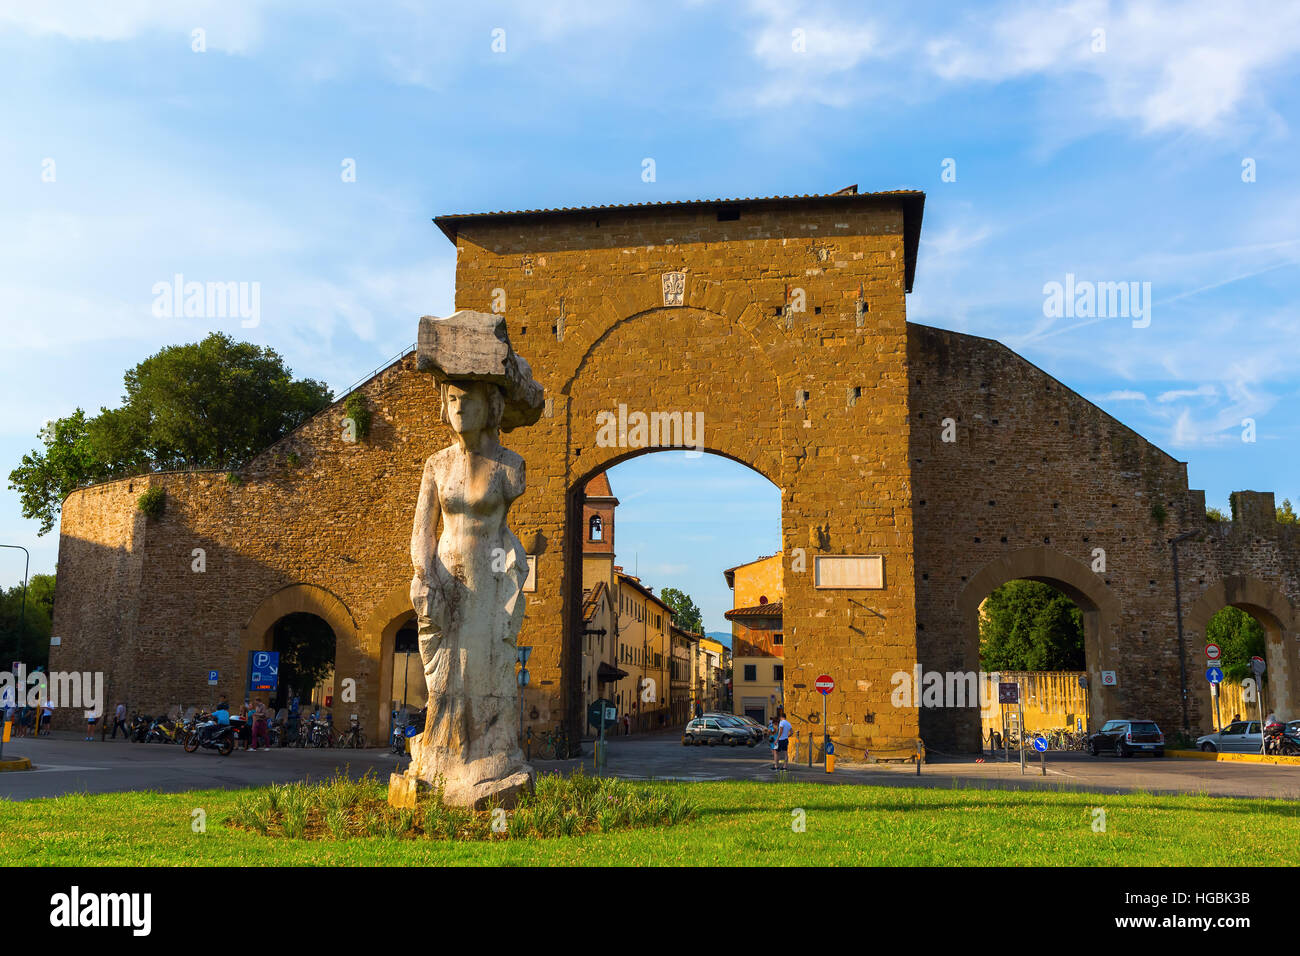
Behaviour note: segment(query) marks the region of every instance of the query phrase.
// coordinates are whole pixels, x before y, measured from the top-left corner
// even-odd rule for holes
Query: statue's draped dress
[[[528,773],[518,741],[519,692],[516,675],[516,639],[522,623],[526,602],[521,592],[528,575],[526,552],[505,521],[510,503],[524,491],[523,459],[500,445],[492,458],[476,457],[472,479],[469,454],[456,444],[436,454],[433,461],[443,526],[428,574],[428,599],[423,609],[417,605],[420,650],[428,689],[428,718],[408,774],[430,782],[440,777],[449,800],[482,799],[519,783],[519,775]]]

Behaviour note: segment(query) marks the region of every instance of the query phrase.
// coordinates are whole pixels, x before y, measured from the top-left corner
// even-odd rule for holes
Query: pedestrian
[[[779,709],[778,714],[779,718],[777,722],[777,753],[782,769],[788,768],[788,755],[789,739],[793,729],[791,724],[784,715],[783,710]]]
[[[1234,723],[1240,721],[1240,716],[1238,713],[1234,713],[1229,723]]]
[[[767,727],[768,741],[772,764],[772,771],[778,770],[777,759],[778,746],[776,717],[769,719]]]
[[[624,725],[625,736],[630,735],[630,730],[631,722],[629,714],[625,713],[623,721]]]
[[[261,748],[264,752],[270,748],[267,720],[267,713],[264,703],[259,699],[256,703],[251,717],[252,721],[251,736],[251,751],[255,752],[259,750],[259,743],[263,744]]]
[[[93,741],[93,732],[99,716],[97,712],[93,710],[88,710],[85,712],[86,720],[86,734],[85,741]]]
[[[243,750],[247,751],[250,745],[251,735],[250,708],[247,698],[240,710],[239,715],[241,723],[239,730],[239,739]]]
[[[116,739],[118,728],[122,728],[124,739],[128,738],[128,734],[126,724],[127,709],[124,702],[119,702],[115,710],[114,719],[114,724],[111,738]]]
[[[41,711],[41,721],[38,730],[38,735],[48,735],[50,732],[50,727],[53,715],[54,707],[51,700],[47,697],[43,704]]]

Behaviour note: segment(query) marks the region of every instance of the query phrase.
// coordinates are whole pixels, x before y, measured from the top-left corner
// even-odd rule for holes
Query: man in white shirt
[[[786,718],[782,709],[778,713],[779,718],[777,724],[777,756],[782,769],[788,769],[788,758],[789,740],[792,733],[792,725]]]
[[[113,739],[117,739],[116,738],[119,727],[122,728],[124,739],[129,739],[126,726],[126,708],[124,703],[120,702],[115,708],[114,717],[114,724],[112,734]]]

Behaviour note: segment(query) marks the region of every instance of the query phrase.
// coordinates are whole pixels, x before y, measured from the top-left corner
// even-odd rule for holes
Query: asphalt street
[[[30,771],[0,773],[0,798],[19,800],[81,792],[100,793],[145,790],[169,792],[214,788],[228,789],[327,777],[339,770],[357,778],[369,770],[384,780],[398,765],[398,759],[386,749],[348,750],[290,748],[253,752],[236,751],[226,758],[207,750],[187,755],[178,745],[86,741],[68,735],[13,741],[5,747],[5,755],[28,756],[36,768]],[[1007,763],[989,758],[947,758],[924,764],[918,777],[914,765],[856,765],[840,763],[833,774],[796,762],[790,766],[791,778],[824,784],[1035,789],[1043,787],[1091,792],[1203,793],[1216,796],[1300,799],[1300,767],[1141,757],[1120,759],[1069,753],[1049,755],[1045,777],[1034,758],[1023,775],[1017,760]],[[677,735],[644,735],[610,739],[606,773],[630,779],[671,779],[691,781],[774,780],[769,753],[764,747],[683,747]],[[592,746],[586,743],[584,760],[532,762],[538,772],[583,770],[593,773]]]

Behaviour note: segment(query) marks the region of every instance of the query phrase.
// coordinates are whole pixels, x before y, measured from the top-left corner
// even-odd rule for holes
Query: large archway
[[[1115,669],[1112,660],[1116,648],[1115,629],[1120,619],[1120,603],[1101,578],[1078,560],[1047,547],[1033,547],[1015,551],[987,564],[969,580],[958,596],[958,612],[962,627],[960,636],[963,659],[969,671],[979,671],[980,624],[979,619],[980,604],[997,588],[1014,580],[1029,580],[1049,585],[1069,597],[1082,612],[1088,689],[1087,698],[1088,729],[1105,714],[1106,695],[1100,672]],[[973,750],[979,749],[980,730],[978,711],[969,710],[960,720],[959,739]],[[926,731],[926,713],[922,711],[922,733]]]
[[[738,649],[731,639],[738,629],[726,618],[747,589],[737,569],[763,560],[765,588],[779,610],[783,595],[779,488],[761,473],[730,456],[706,450],[698,454],[647,447],[616,456],[608,468],[578,478],[567,492],[572,526],[578,529],[565,552],[565,575],[584,611],[565,638],[565,672],[582,676],[574,695],[582,697],[584,709],[597,699],[608,699],[635,732],[686,723],[698,702],[700,711],[730,711],[742,701],[726,682],[725,646],[737,656],[734,690],[762,696],[765,715],[784,703],[784,649],[780,624],[772,625],[777,646],[755,640]],[[671,588],[697,603],[701,623],[682,629],[662,601],[679,599],[665,590]],[[700,663],[715,649],[723,655],[717,675]],[[633,511],[614,511],[621,501],[639,500]],[[636,512],[650,502],[654,520]],[[596,605],[607,594],[607,612]],[[752,656],[747,670],[738,662]]]
[[[337,714],[363,713],[354,701],[340,699],[340,679],[351,678],[359,688],[365,680],[357,678],[369,669],[364,667],[357,626],[351,613],[341,599],[326,589],[311,584],[294,584],[281,589],[263,601],[241,630],[240,639],[241,651],[235,685],[227,691],[232,694],[231,700],[243,700],[248,692],[248,661],[250,652],[275,650],[277,624],[294,615],[311,615],[323,621],[332,633],[334,644],[335,697],[331,705]],[[308,699],[302,688],[297,688],[304,702]]]
[[[1214,706],[1209,683],[1204,679],[1205,663],[1203,651],[1207,626],[1214,615],[1223,607],[1234,607],[1249,613],[1263,628],[1266,636],[1265,659],[1267,670],[1268,705],[1276,707],[1289,720],[1300,716],[1300,679],[1293,659],[1299,636],[1296,610],[1284,594],[1274,586],[1253,577],[1230,575],[1206,589],[1186,611],[1184,631],[1187,644],[1189,693],[1197,700],[1202,734],[1213,730]]]

